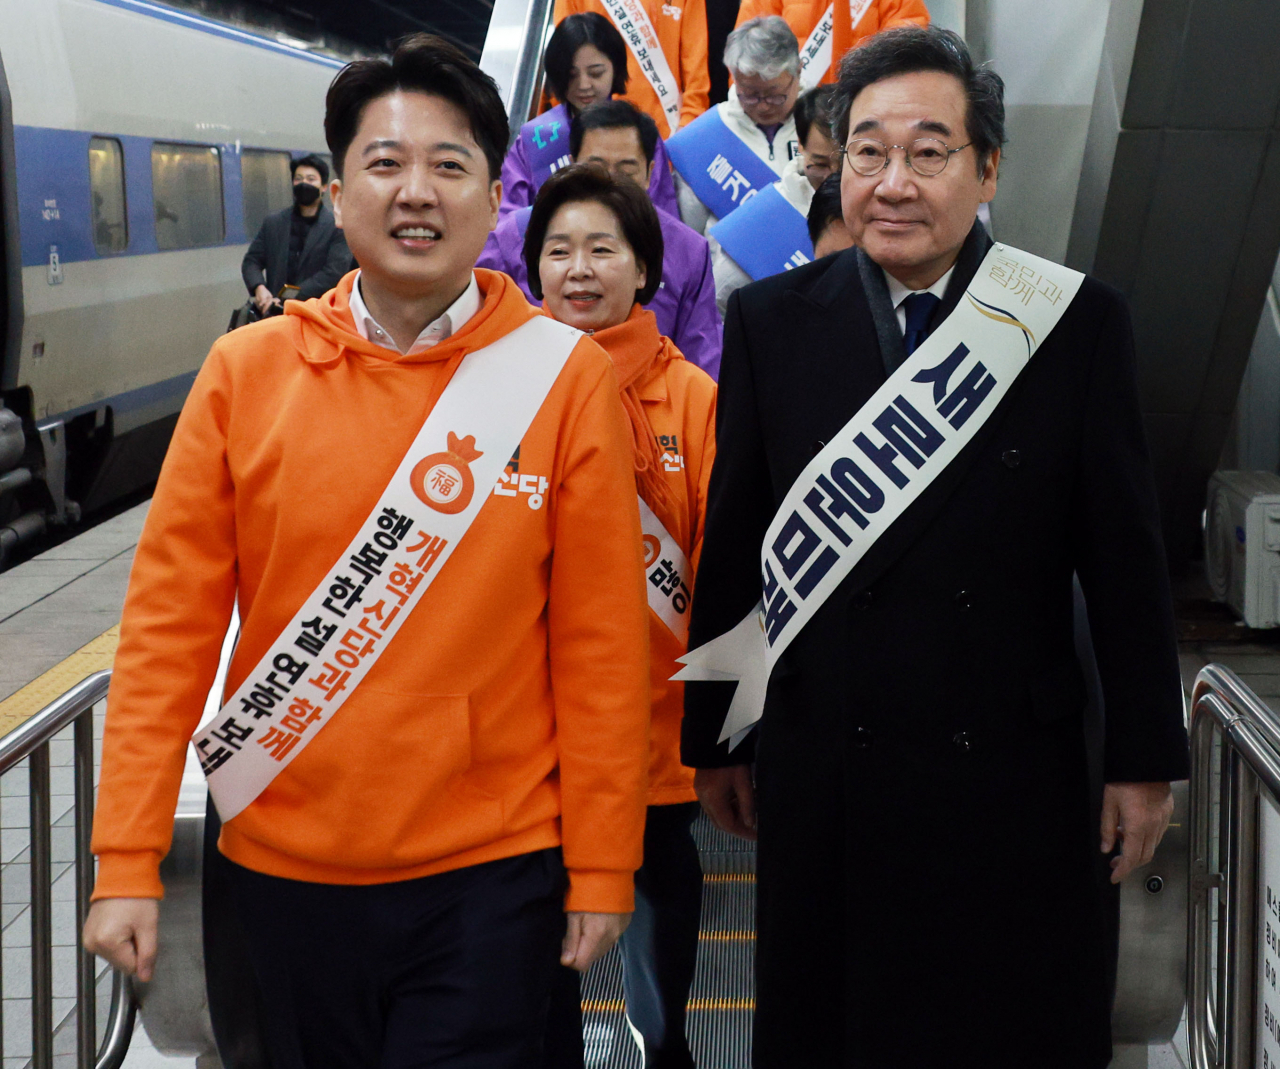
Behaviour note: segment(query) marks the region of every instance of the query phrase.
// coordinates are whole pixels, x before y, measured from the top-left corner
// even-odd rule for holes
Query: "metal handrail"
[[[74,725],[74,765],[75,869],[77,932],[83,928],[93,884],[93,866],[90,841],[94,804],[94,749],[92,708],[108,694],[111,671],[99,671],[89,676],[0,739],[0,776],[25,759],[29,761],[29,801],[31,841],[32,1065],[35,1069],[53,1069],[51,802],[49,752],[50,741],[67,726]],[[81,1069],[119,1069],[127,1054],[135,1022],[136,1004],[129,979],[115,972],[107,1027],[101,1048],[96,1044],[96,981],[94,956],[82,949],[78,951],[76,977],[77,1051],[76,1064]]]
[[[510,122],[510,143],[514,143],[521,126],[531,117],[541,97],[543,81],[543,53],[553,22],[554,0],[496,0],[479,66],[498,83]]]
[[[1255,1019],[1252,980],[1256,969],[1254,935],[1258,840],[1258,802],[1263,790],[1280,803],[1280,718],[1226,667],[1211,664],[1199,672],[1193,692],[1190,731],[1191,755],[1190,809],[1191,831],[1190,907],[1188,913],[1187,1032],[1192,1069],[1239,1069],[1252,1064]],[[1212,810],[1217,802],[1217,843]],[[1216,939],[1211,931],[1215,912],[1218,925]]]

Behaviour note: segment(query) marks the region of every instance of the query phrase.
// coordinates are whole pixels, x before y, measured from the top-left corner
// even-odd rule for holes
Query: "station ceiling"
[[[297,0],[167,0],[221,18],[278,30],[310,40],[320,40],[342,52],[342,44],[350,44],[363,53],[389,52],[391,44],[400,36],[421,31],[436,33],[455,42],[477,62],[480,58],[494,0]]]

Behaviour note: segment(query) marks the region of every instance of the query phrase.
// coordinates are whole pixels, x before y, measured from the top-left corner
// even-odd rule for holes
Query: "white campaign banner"
[[[687,641],[692,585],[691,567],[682,549],[644,500],[640,497],[639,502],[644,551],[645,556],[646,588],[649,607],[684,645]]]
[[[833,0],[800,49],[801,73],[800,79],[802,91],[811,89],[818,85],[831,67],[834,61],[843,57],[833,57],[833,39],[837,4],[842,0]],[[853,0],[848,6],[851,31],[856,28],[871,6],[872,0]]]
[[[227,822],[245,809],[330,721],[384,651],[439,574],[481,510],[564,365],[581,333],[540,315],[494,343],[464,357],[373,510],[341,556],[220,711],[192,740],[222,820]]]
[[[818,23],[811,32],[800,50],[801,71],[800,78],[802,91],[806,91],[818,85],[831,67],[833,56],[833,40],[835,13],[835,4],[831,3],[827,8]]]
[[[640,70],[656,94],[667,118],[670,136],[679,130],[682,92],[663,51],[656,31],[640,0],[601,0],[609,16],[622,35]]]
[[[786,495],[762,542],[761,602],[734,629],[679,658],[687,666],[672,678],[682,680],[738,680],[721,738],[734,747],[761,716],[769,675],[781,654],[863,556],[978,433],[1073,299],[1084,277],[1081,273],[998,243],[988,253],[956,308],[805,468]]]

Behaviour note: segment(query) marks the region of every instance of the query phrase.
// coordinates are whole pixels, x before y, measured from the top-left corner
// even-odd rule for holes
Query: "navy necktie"
[[[910,356],[924,340],[927,335],[930,321],[941,299],[932,293],[925,292],[908,295],[902,303],[906,319],[904,335],[904,346],[906,354]]]

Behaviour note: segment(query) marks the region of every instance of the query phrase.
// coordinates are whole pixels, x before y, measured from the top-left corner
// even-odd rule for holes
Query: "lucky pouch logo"
[[[412,471],[410,477],[411,489],[422,502],[441,513],[455,514],[464,510],[471,501],[474,491],[474,480],[468,463],[484,455],[475,446],[474,435],[460,439],[452,432],[448,432],[446,451],[432,454],[419,461]]]

